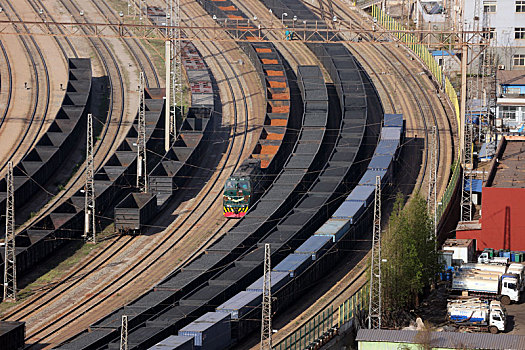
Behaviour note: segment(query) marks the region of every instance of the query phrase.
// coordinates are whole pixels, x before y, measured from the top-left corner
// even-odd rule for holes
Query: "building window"
[[[501,118],[506,119],[516,120],[517,107],[511,106],[500,106],[500,112]]]
[[[484,2],[483,6],[484,12],[485,13],[496,13],[496,3],[492,2]]]
[[[513,57],[513,66],[525,66],[525,54],[515,54]]]
[[[515,39],[525,39],[525,27],[518,27],[516,28],[515,29]]]
[[[516,0],[516,12],[521,13],[525,12],[525,0]]]
[[[493,27],[486,27],[482,29],[484,30],[482,31],[487,32],[489,33],[483,33],[483,37],[486,39],[494,39],[495,35],[495,28]]]

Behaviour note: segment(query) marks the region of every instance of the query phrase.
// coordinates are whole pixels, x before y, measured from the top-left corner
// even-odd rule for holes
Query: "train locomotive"
[[[228,179],[225,184],[223,194],[223,212],[225,217],[230,218],[240,218],[244,216],[260,194],[262,171],[261,173],[261,162],[257,159],[246,159],[237,170]]]

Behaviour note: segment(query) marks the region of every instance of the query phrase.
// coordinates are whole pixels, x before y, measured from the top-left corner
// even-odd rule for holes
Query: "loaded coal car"
[[[138,234],[141,230],[146,222],[147,222],[155,216],[157,212],[157,204],[156,195],[149,193],[131,193],[123,199],[115,208],[115,230],[121,233],[127,233]]]
[[[263,174],[261,170],[261,161],[257,159],[246,159],[236,171],[229,177],[224,186],[223,199],[223,206],[224,216],[228,218],[239,218],[243,217],[254,202],[259,198],[262,186],[263,178]]]

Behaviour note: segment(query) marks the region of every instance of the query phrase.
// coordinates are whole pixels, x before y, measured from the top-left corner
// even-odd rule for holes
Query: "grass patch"
[[[78,264],[82,261],[95,249],[101,249],[106,243],[107,239],[114,236],[114,223],[106,227],[101,233],[97,234],[97,244],[90,244],[86,243],[81,239],[69,242],[48,259],[38,265],[26,276],[19,281],[19,287],[23,287],[18,293],[18,299],[16,303],[10,303],[6,302],[0,303],[0,315],[4,314],[10,308],[23,302],[36,293],[53,287],[53,285],[61,280]]]

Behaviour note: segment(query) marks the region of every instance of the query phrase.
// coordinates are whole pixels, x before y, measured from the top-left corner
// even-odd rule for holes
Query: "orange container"
[[[266,138],[268,140],[282,140],[284,136],[284,134],[274,133],[269,133]]]
[[[286,126],[288,122],[288,120],[286,119],[271,119],[271,124],[269,125],[276,126]]]
[[[278,64],[278,60],[272,59],[263,59],[261,60],[263,64]]]
[[[269,48],[256,48],[256,52],[261,53],[270,53],[273,51]]]
[[[274,93],[270,96],[272,96],[272,99],[279,100],[289,100],[290,98],[290,97],[289,93]]]
[[[266,74],[269,76],[284,76],[284,72],[282,71],[270,70],[266,70]]]
[[[279,148],[279,145],[263,145],[261,148],[261,154],[264,154],[275,155]]]
[[[234,6],[218,6],[219,8],[220,9],[224,11],[235,11],[238,9]]]
[[[269,83],[270,87],[275,88],[286,88],[287,86],[286,82],[272,81],[270,79]]]

